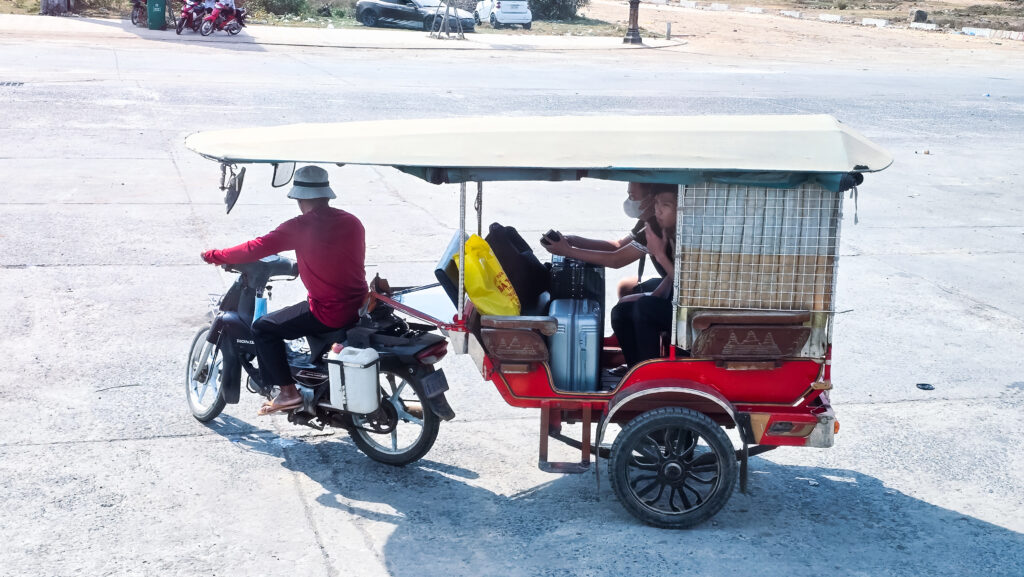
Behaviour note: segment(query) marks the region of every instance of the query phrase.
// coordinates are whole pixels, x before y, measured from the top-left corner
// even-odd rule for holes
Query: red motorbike
[[[176,33],[180,35],[186,27],[190,28],[195,32],[199,31],[203,18],[206,13],[202,0],[183,0],[183,5],[181,15],[177,21],[176,26]]]
[[[232,35],[237,35],[245,24],[244,19],[246,12],[244,8],[237,9],[222,2],[217,2],[212,12],[204,17],[199,29],[200,35],[207,36],[211,34],[216,30],[222,30],[227,32]]]

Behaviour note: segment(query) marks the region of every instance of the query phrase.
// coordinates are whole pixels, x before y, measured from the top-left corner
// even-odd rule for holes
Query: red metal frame
[[[826,391],[830,386],[830,347],[824,359],[788,359],[771,366],[757,366],[736,370],[713,360],[677,357],[673,346],[667,358],[649,360],[632,367],[613,391],[571,392],[556,390],[548,363],[536,363],[529,372],[505,372],[485,353],[481,372],[483,377],[491,382],[508,405],[521,408],[542,409],[542,428],[558,430],[562,419],[585,420],[590,424],[592,413],[598,422],[621,402],[628,402],[628,407],[617,407],[610,422],[623,423],[645,411],[664,406],[684,406],[708,415],[724,426],[735,427],[737,415],[748,415],[753,423],[751,444],[801,446],[807,444],[808,437],[799,435],[819,423],[820,416],[831,412]],[[449,333],[456,332],[471,336],[465,320],[442,321],[380,294],[371,293],[371,297],[403,313],[432,324]],[[774,423],[790,423],[793,431],[780,434],[769,433]],[[542,463],[546,463],[546,434],[541,444]],[[659,392],[637,396],[635,392],[655,390]],[[584,451],[585,461],[589,461],[589,446]]]
[[[385,295],[371,291],[369,298],[373,301],[380,301],[397,310],[431,324],[445,331],[458,331],[465,332],[466,328],[465,321],[456,319],[451,323],[447,323],[399,302]]]

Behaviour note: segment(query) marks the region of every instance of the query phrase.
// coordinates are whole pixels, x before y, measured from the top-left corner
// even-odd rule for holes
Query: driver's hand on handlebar
[[[207,264],[216,264],[212,258],[214,250],[208,250],[200,254],[200,258]]]

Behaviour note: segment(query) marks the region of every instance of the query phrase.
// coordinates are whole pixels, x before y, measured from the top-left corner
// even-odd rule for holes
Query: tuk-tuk
[[[781,446],[830,447],[840,426],[830,403],[832,334],[844,192],[855,194],[864,174],[889,167],[892,156],[828,115],[668,117],[653,116],[451,119],[310,124],[204,132],[189,136],[185,145],[234,174],[237,165],[266,162],[275,166],[275,186],[286,183],[297,162],[389,166],[437,185],[457,185],[460,202],[459,226],[449,247],[439,247],[438,281],[451,287],[456,315],[442,320],[409,306],[385,290],[371,291],[370,300],[396,315],[412,317],[442,331],[455,353],[466,354],[511,406],[540,409],[539,465],[545,472],[582,473],[605,456],[614,492],[627,510],[648,525],[684,529],[710,518],[726,504],[737,482],[746,490],[748,457]],[[621,361],[615,337],[601,333],[597,347],[582,344],[570,348],[552,346],[567,321],[554,313],[550,299],[517,316],[481,315],[466,294],[467,183],[475,183],[479,208],[485,181],[572,181],[592,179],[677,185],[671,330],[662,336],[662,355],[632,366],[621,376],[604,370]],[[579,448],[579,461],[553,463],[547,456],[550,437]],[[562,423],[581,423],[580,440],[562,435]],[[229,210],[239,192],[237,179],[227,183]],[[610,447],[604,441],[611,424],[621,427]],[[735,429],[740,442],[737,448],[723,429]],[[601,323],[611,307],[598,303]]]

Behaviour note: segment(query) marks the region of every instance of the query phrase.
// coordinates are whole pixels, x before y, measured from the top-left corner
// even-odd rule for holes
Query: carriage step
[[[559,432],[550,432],[549,437],[557,440],[571,447],[578,449],[582,449],[582,443]],[[593,454],[599,454],[600,457],[606,459],[610,458],[610,447],[606,446],[597,447],[591,443],[590,448],[590,452]]]
[[[590,468],[590,463],[558,462],[539,461],[539,469],[545,472],[560,474],[581,474],[587,472]]]
[[[581,458],[579,462],[554,462],[548,461],[548,442],[549,436],[554,436],[560,440],[563,436],[558,432],[557,427],[553,430],[551,423],[551,412],[560,410],[558,406],[552,407],[550,403],[542,402],[541,407],[539,457],[538,465],[541,470],[546,472],[564,474],[579,474],[590,470],[591,452],[590,438],[592,419],[592,412],[589,404],[582,404],[582,417],[581,421],[583,438],[578,447],[581,451]]]

